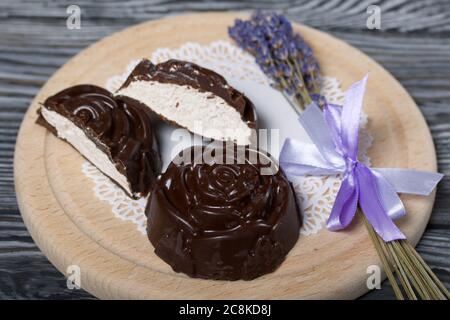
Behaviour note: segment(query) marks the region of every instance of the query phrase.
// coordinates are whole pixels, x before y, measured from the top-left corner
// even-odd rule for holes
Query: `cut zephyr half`
[[[240,145],[250,145],[253,129],[257,128],[257,119],[255,109],[251,101],[242,93],[231,87],[223,77],[215,72],[186,61],[172,60],[155,65],[144,58],[135,68],[117,93],[118,95],[130,97],[142,103],[148,107],[161,118],[175,125],[185,128],[191,132],[211,139],[225,141],[232,141]]]
[[[126,191],[128,195],[134,198],[144,197],[148,194],[157,176],[161,171],[161,163],[155,136],[151,126],[151,116],[149,110],[138,102],[128,97],[114,97],[108,90],[92,85],[78,85],[64,90],[46,100],[38,111],[39,115],[37,122],[52,131],[55,135],[71,144],[76,150],[113,181]]]

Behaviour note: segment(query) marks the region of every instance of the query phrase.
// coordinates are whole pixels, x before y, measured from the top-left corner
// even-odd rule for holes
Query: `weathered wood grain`
[[[450,2],[443,0],[402,0],[380,1],[382,12],[382,31],[365,30],[366,8],[372,1],[347,0],[321,1],[202,1],[112,1],[106,2],[76,1],[82,11],[82,30],[68,30],[65,25],[66,7],[74,1],[41,1],[5,0],[0,3],[0,110],[0,298],[57,298],[66,299],[91,297],[86,292],[68,290],[65,285],[65,279],[45,258],[34,245],[21,220],[17,207],[14,190],[12,170],[15,139],[22,117],[34,95],[52,73],[73,55],[93,42],[111,33],[133,24],[171,14],[178,14],[188,11],[229,10],[243,10],[261,8],[281,10],[294,20],[319,28],[347,41],[367,53],[390,71],[406,88],[419,105],[427,120],[435,140],[440,172],[450,175]],[[446,284],[450,287],[450,178],[446,177],[438,189],[435,208],[426,232],[418,247],[420,253]],[[385,283],[382,289],[368,294],[363,298],[393,298],[389,286]]]

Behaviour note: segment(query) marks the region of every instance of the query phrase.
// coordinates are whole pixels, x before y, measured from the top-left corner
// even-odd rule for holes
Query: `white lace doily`
[[[173,58],[194,62],[222,74],[226,78],[237,78],[247,80],[270,86],[269,80],[262,72],[255,62],[253,57],[236,46],[224,41],[217,41],[207,45],[201,45],[197,43],[186,43],[177,49],[159,48],[152,54],[151,59],[154,64]],[[302,235],[313,235],[323,228],[331,210],[342,179],[338,176],[316,177],[309,176],[296,178],[293,182],[295,191],[300,203],[304,218],[304,224],[300,231]],[[97,198],[110,204],[114,215],[118,218],[135,223],[138,230],[142,233],[146,234],[146,218],[144,213],[146,199],[133,200],[128,197],[125,192],[87,161],[82,164],[82,172],[94,181],[94,192]],[[339,80],[328,76],[323,76],[322,93],[330,103],[342,105],[345,93],[341,90]],[[367,122],[367,115],[363,114],[361,119],[360,146],[360,160],[367,165],[370,165],[370,160],[366,154],[372,143],[372,137],[365,129]],[[106,84],[106,88],[112,92],[116,91],[126,79],[139,60],[130,61],[126,71],[122,74],[111,77]]]

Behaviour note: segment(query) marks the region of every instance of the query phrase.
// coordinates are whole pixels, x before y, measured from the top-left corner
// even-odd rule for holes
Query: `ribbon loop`
[[[344,167],[344,163],[340,166],[336,166],[324,159],[318,149],[314,145],[287,138],[284,143],[280,155],[279,163],[283,166],[284,171],[288,174],[299,176],[302,175],[328,175],[339,174]]]
[[[332,133],[329,128],[320,108],[313,102],[312,102],[299,117],[299,121],[302,125],[314,144],[317,148],[324,159],[330,164],[332,164],[338,167],[344,165],[344,161],[342,159],[342,155],[337,152]]]
[[[359,125],[365,88],[367,83],[368,75],[366,75],[362,80],[350,86],[350,87],[345,94],[345,100],[342,112],[341,121],[342,132],[341,135],[342,143],[348,157],[357,161],[359,137]]]

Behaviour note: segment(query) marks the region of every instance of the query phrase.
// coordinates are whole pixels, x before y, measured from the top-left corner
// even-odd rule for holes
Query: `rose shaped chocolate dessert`
[[[155,135],[151,125],[149,109],[129,97],[115,97],[108,91],[100,87],[92,85],[78,85],[66,89],[47,99],[39,110],[38,123],[48,128],[60,138],[65,140],[69,143],[100,170],[120,186],[131,196],[135,198],[147,195],[161,168],[160,158]]]
[[[155,249],[155,253],[173,268],[177,272],[182,272],[192,277],[222,280],[249,280],[273,271],[281,264],[287,254],[297,241],[301,224],[301,217],[291,185],[272,159],[262,153],[248,149],[239,157],[239,152],[227,152],[223,149],[203,153],[205,147],[191,147],[182,152],[184,156],[174,159],[165,172],[159,177],[151,194],[146,210],[148,218],[148,236]],[[215,156],[211,159],[205,159],[207,154]]]

